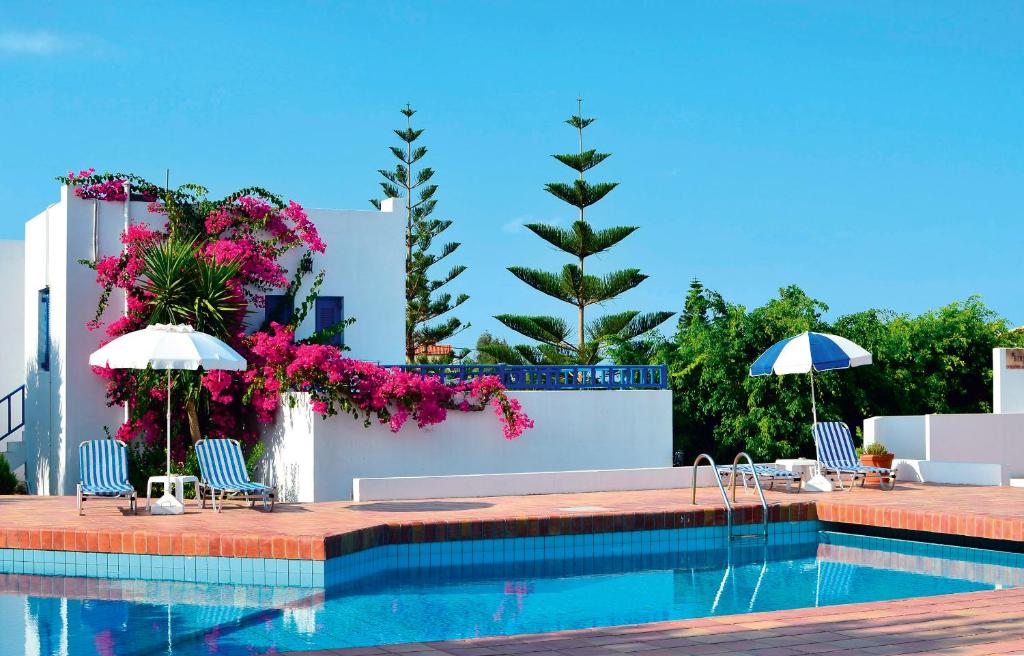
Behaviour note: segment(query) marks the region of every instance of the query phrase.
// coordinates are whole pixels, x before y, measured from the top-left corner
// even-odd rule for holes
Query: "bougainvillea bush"
[[[295,297],[304,276],[311,273],[312,253],[324,253],[327,248],[301,206],[258,187],[246,188],[219,200],[209,200],[206,189],[193,184],[166,191],[132,174],[97,173],[90,169],[57,178],[82,198],[123,202],[127,197],[148,202],[148,217],[135,217],[122,236],[122,252],[87,262],[102,289],[96,314],[88,329],[105,331],[105,341],[155,323],[188,323],[227,342],[248,360],[247,371],[173,372],[172,450],[175,462],[188,462],[192,443],[202,437],[232,437],[251,448],[257,444],[260,425],[272,422],[283,393],[291,391],[309,392],[314,410],[325,417],[345,412],[367,422],[378,421],[397,431],[410,419],[421,427],[445,421],[449,411],[495,410],[507,439],[516,438],[533,423],[494,376],[454,384],[345,357],[341,348],[326,343],[345,326],[335,325],[304,339],[295,339],[295,329],[308,313],[324,275],[319,272],[292,317],[253,325],[249,307],[263,307],[268,292]],[[125,441],[136,440],[155,449],[162,442],[167,382],[163,371],[94,369],[107,380],[106,396],[110,405],[127,404],[128,418],[115,435]],[[112,293],[125,294],[126,313],[104,324],[104,312]],[[282,265],[283,256],[297,250],[299,265],[291,272]]]

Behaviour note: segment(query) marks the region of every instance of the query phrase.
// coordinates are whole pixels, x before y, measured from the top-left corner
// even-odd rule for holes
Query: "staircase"
[[[25,395],[25,386],[21,385],[0,399],[0,453],[4,456],[12,470],[17,474],[19,479],[24,480],[24,468],[26,457],[23,438]]]

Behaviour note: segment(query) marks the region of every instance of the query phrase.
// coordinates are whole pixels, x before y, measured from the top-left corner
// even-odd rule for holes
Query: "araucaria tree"
[[[429,182],[434,174],[433,168],[416,166],[427,153],[427,147],[414,145],[424,130],[412,128],[411,119],[416,112],[408,105],[400,111],[406,118],[406,128],[394,130],[403,145],[390,147],[391,153],[400,161],[393,170],[383,169],[378,170],[385,180],[380,183],[387,198],[404,198],[406,205],[406,315],[405,347],[407,362],[415,362],[417,352],[426,353],[426,348],[447,340],[469,327],[454,316],[436,321],[470,298],[464,293],[455,297],[442,289],[467,269],[462,265],[452,266],[445,274],[437,278],[432,278],[431,269],[456,251],[461,243],[448,241],[434,251],[434,240],[452,225],[452,220],[432,218],[436,203],[435,196],[438,186]],[[380,200],[371,200],[372,204],[380,210]]]
[[[612,247],[637,230],[637,226],[619,226],[596,230],[586,219],[585,210],[603,198],[617,186],[617,182],[587,182],[586,173],[611,155],[584,148],[584,131],[595,119],[582,117],[582,100],[579,113],[565,121],[579,133],[579,152],[553,155],[556,159],[576,172],[579,176],[570,183],[555,182],[545,185],[546,191],[578,210],[578,218],[569,229],[540,223],[528,224],[524,227],[573,258],[558,273],[518,266],[508,267],[510,272],[531,287],[575,307],[576,311],[575,339],[569,323],[558,317],[503,314],[495,317],[509,328],[541,344],[537,346],[520,345],[488,354],[506,362],[594,364],[602,360],[608,345],[630,341],[651,330],[672,316],[671,312],[642,313],[630,310],[587,320],[586,311],[589,306],[609,302],[648,278],[637,269],[630,268],[599,275],[590,272],[587,259]]]

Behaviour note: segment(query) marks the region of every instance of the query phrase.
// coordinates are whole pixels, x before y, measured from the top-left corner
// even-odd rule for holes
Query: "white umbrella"
[[[234,371],[246,369],[246,360],[232,348],[217,338],[205,333],[195,331],[191,326],[158,324],[118,337],[90,355],[89,365],[121,369],[141,369],[150,368],[167,370],[167,483],[164,487],[164,495],[153,507],[154,514],[180,514],[184,512],[183,506],[170,492],[171,462],[171,403],[170,370],[195,370],[201,368],[208,370],[229,370]]]

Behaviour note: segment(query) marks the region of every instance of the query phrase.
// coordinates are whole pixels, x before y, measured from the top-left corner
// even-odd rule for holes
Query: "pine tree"
[[[414,145],[425,130],[412,128],[411,119],[416,112],[408,105],[400,111],[406,118],[406,128],[394,130],[403,145],[390,147],[391,153],[400,161],[393,170],[383,169],[378,170],[385,180],[380,183],[386,198],[404,198],[406,203],[406,319],[405,340],[406,362],[415,362],[417,351],[451,338],[469,327],[454,316],[438,322],[434,321],[468,300],[468,295],[460,294],[453,299],[452,294],[440,290],[466,270],[464,265],[454,265],[441,278],[432,279],[430,269],[458,250],[459,242],[445,242],[436,252],[432,251],[434,240],[452,225],[453,220],[431,218],[437,201],[434,197],[439,186],[429,183],[434,174],[433,168],[415,166],[427,153],[427,147]],[[372,204],[380,210],[380,200],[371,200]]]
[[[595,276],[587,267],[587,258],[606,251],[636,231],[637,226],[619,226],[597,230],[586,220],[585,209],[598,202],[617,186],[617,182],[589,183],[585,174],[611,155],[584,148],[584,131],[595,119],[582,116],[582,99],[578,99],[579,112],[565,122],[578,131],[579,153],[553,155],[555,159],[577,172],[578,177],[570,183],[555,182],[545,185],[546,192],[578,209],[578,219],[568,229],[546,224],[526,224],[527,229],[573,258],[559,273],[517,266],[507,268],[513,275],[531,287],[575,307],[577,311],[575,333],[566,321],[557,317],[503,314],[495,317],[503,324],[526,337],[541,343],[537,346],[517,346],[491,355],[528,363],[561,363],[594,364],[602,360],[607,345],[631,340],[651,330],[672,316],[671,312],[641,313],[637,311],[627,311],[587,320],[586,311],[588,306],[612,300],[643,282],[648,277],[633,267]]]

